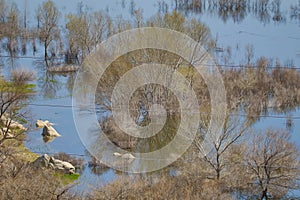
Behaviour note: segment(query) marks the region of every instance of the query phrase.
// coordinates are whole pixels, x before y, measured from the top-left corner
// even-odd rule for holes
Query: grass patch
[[[60,179],[64,185],[67,185],[72,183],[77,180],[78,180],[78,179],[80,175],[81,174],[74,173],[76,174],[64,174],[56,172],[55,171],[54,176]]]

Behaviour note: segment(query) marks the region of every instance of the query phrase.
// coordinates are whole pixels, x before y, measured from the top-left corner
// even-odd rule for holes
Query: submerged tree
[[[7,12],[7,5],[5,0],[0,0],[0,22],[3,23],[4,23],[6,18]]]
[[[66,27],[68,32],[67,38],[68,36],[69,50],[71,55],[75,55],[75,57],[80,64],[83,59],[89,53],[104,39],[105,33],[107,31],[107,21],[110,20],[108,16],[101,12],[88,13],[80,9],[80,14],[71,14],[67,16],[68,23],[67,21]]]
[[[37,17],[38,23],[38,33],[40,41],[43,43],[45,60],[48,67],[48,61],[49,57],[48,52],[48,48],[53,41],[58,39],[59,37],[58,21],[60,14],[59,10],[58,10],[53,1],[49,0],[45,2],[40,6],[39,6],[36,17]]]
[[[13,3],[9,6],[7,5],[5,1],[0,1],[0,39],[5,38],[6,38],[3,48],[8,51],[8,52],[11,57],[16,55],[18,52],[19,48],[18,39],[20,35],[19,20],[19,12],[16,4],[14,3]]]

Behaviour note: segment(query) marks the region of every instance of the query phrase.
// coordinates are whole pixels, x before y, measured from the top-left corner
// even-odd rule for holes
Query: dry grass
[[[141,178],[131,179],[133,178],[121,178],[117,181],[113,183],[108,185],[100,190],[94,191],[94,193],[87,198],[90,199],[126,199],[130,200],[141,199],[212,199],[217,196],[221,199],[230,199],[230,193],[227,193],[222,183],[215,180],[206,179],[206,178],[199,175],[181,175],[173,177],[168,176],[156,177],[151,178],[151,176],[147,178],[149,180],[144,180]]]

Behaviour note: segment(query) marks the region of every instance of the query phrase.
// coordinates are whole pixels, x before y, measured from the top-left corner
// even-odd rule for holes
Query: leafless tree
[[[224,171],[229,168],[231,163],[229,161],[231,156],[228,156],[228,152],[230,151],[231,147],[235,145],[244,135],[248,131],[250,124],[247,119],[242,119],[237,116],[233,116],[229,113],[226,117],[225,122],[219,133],[212,133],[208,127],[207,128],[209,117],[202,122],[201,129],[201,136],[195,139],[194,143],[196,148],[199,152],[199,157],[208,163],[214,172],[216,180],[219,180],[223,178]],[[212,150],[209,152],[207,152],[203,145],[203,134],[207,139],[208,145],[212,147]]]
[[[40,40],[43,44],[44,46],[44,50],[45,60],[48,67],[48,61],[49,57],[48,52],[48,48],[52,42],[58,38],[59,36],[58,22],[60,14],[59,10],[56,7],[54,2],[50,0],[48,0],[41,5],[39,6],[36,17],[37,17],[38,23],[38,32]]]
[[[268,130],[265,132],[256,132],[247,147],[246,161],[248,166],[247,167],[248,172],[252,175],[252,180],[250,184],[252,193],[261,199],[280,198],[284,197],[290,189],[299,189],[299,184],[296,182],[299,181],[300,175],[299,151],[294,143],[290,142],[290,136],[288,132],[280,130]]]
[[[104,38],[104,34],[108,27],[108,22],[110,21],[109,17],[105,14],[101,12],[97,12],[89,13],[81,9],[80,14],[71,14],[67,16],[68,21],[66,26],[68,33],[69,50],[71,54],[75,55],[79,59],[79,63],[81,63],[87,54],[91,52]]]

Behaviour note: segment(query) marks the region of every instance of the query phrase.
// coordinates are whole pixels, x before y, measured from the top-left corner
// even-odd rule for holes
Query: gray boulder
[[[48,154],[43,154],[43,155],[36,159],[33,163],[34,166],[37,167],[46,167],[46,169],[49,165],[50,161],[50,156],[46,155]]]
[[[60,137],[61,135],[51,126],[45,125],[43,129],[42,136],[47,137]]]

